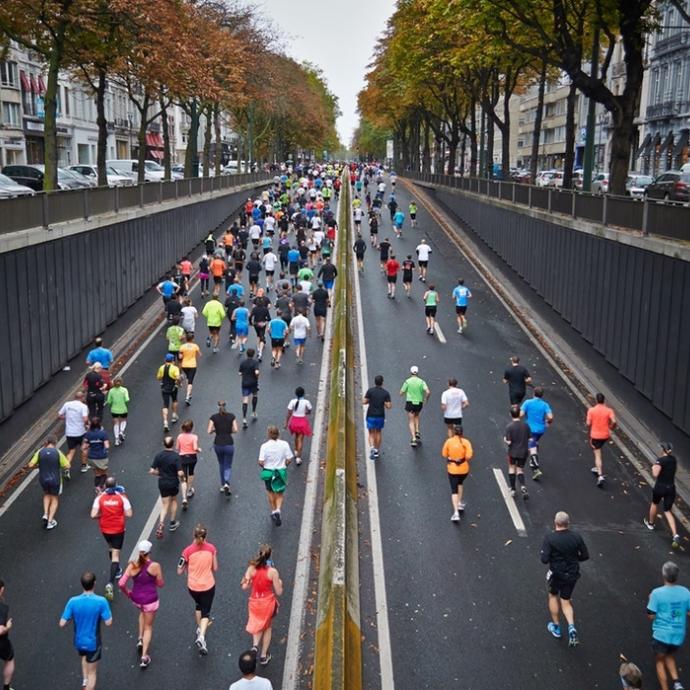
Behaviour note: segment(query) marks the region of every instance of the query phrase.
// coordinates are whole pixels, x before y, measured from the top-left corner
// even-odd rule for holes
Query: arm
[[[162,569],[159,563],[153,563],[149,568],[149,573],[156,577],[156,587],[161,588],[165,585]]]
[[[36,451],[29,461],[28,466],[29,467],[31,468],[38,464],[39,451]]]
[[[10,618],[9,617],[4,625],[0,625],[0,635],[4,635],[8,634],[12,627],[12,619]]]
[[[183,554],[180,558],[177,568],[177,573],[178,575],[182,575],[185,570],[187,566],[187,562]]]
[[[283,593],[283,584],[278,572],[276,568],[271,568],[272,572],[269,573],[269,577],[272,581],[274,590],[276,596],[281,596]]]
[[[652,467],[652,474],[655,479],[658,477],[662,469],[660,464],[656,462],[655,463]]]
[[[580,542],[578,556],[578,561],[582,562],[589,559],[589,553],[586,545],[583,539],[580,537]]]
[[[100,515],[100,505],[97,497],[94,501],[91,509],[90,516],[92,519],[96,519],[101,516]]]
[[[212,570],[215,572],[217,572],[219,567],[218,564],[217,555],[215,554],[214,553],[212,565]]]
[[[541,562],[544,564],[550,564],[551,548],[549,539],[549,535],[545,535],[540,553]]]
[[[234,420],[233,421],[232,428],[232,432],[235,433],[237,433],[239,429],[238,424],[236,419]]]
[[[214,433],[215,429],[214,424],[212,420],[209,420],[207,427],[207,433],[210,434]]]
[[[241,581],[241,587],[244,591],[250,588],[254,572],[253,566],[249,566],[244,575]]]

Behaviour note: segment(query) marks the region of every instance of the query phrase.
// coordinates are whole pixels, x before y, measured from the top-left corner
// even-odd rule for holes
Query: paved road
[[[442,297],[438,320],[447,343],[426,334],[422,301],[424,285],[415,279],[411,301],[400,291],[395,301],[386,298],[385,280],[378,267],[378,252],[368,249],[361,280],[369,376],[383,373],[395,403],[386,423],[383,456],[376,464],[395,682],[398,690],[457,687],[462,689],[553,687],[576,690],[615,686],[619,652],[637,661],[651,679],[653,675],[648,642],[650,635],[645,609],[647,593],[657,583],[660,567],[670,554],[668,533],[648,533],[641,524],[650,493],[630,468],[620,463],[614,445],[603,453],[608,479],[606,490],[596,489],[590,471],[592,461],[584,427],[584,409],[424,209],[419,209],[419,230],[405,229],[403,239],[395,240],[386,209],[381,237],[389,236],[400,261],[425,236],[433,249],[429,272]],[[508,419],[508,393],[501,380],[509,355],[518,353],[554,410],[555,422],[541,443],[544,482],[527,482],[532,500],[516,502],[527,532],[519,537],[496,481],[493,469],[507,470],[502,434]],[[589,545],[591,560],[584,564],[574,599],[581,646],[575,650],[548,636],[544,568],[538,559],[541,542],[557,510],[566,509]],[[439,399],[450,376],[457,377],[470,400],[463,425],[476,453],[466,485],[467,514],[460,527],[450,522],[451,508],[444,461],[439,457],[445,434]],[[411,449],[399,388],[411,365],[418,365],[433,394],[422,415],[423,446]],[[456,334],[454,306],[449,293],[462,276],[473,292],[465,335]],[[397,198],[406,211],[410,195],[398,188]],[[369,666],[367,687],[374,687],[376,669]],[[363,611],[364,620],[374,620],[370,603]],[[685,570],[687,557],[675,555]]]
[[[144,673],[139,669],[136,652],[137,618],[134,607],[117,593],[113,607],[114,626],[104,631],[104,653],[98,687],[125,688],[166,687],[172,690],[191,687],[226,688],[237,676],[237,656],[252,644],[246,631],[246,596],[239,584],[247,563],[262,542],[273,544],[274,560],[286,585],[274,631],[273,658],[265,674],[280,686],[306,475],[309,443],[305,445],[305,464],[289,467],[289,484],[283,511],[283,526],[277,529],[271,521],[256,460],[268,423],[284,424],[286,406],[298,384],[304,386],[310,399],[315,402],[323,345],[314,337],[308,341],[304,365],[296,365],[293,347],[286,352],[281,370],[272,369],[267,358],[263,363],[257,422],[237,434],[233,476],[233,497],[229,500],[218,494],[217,464],[205,426],[219,399],[227,399],[229,411],[240,414],[239,354],[226,346],[215,356],[203,345],[207,332],[202,318],[197,325],[197,337],[203,355],[194,387],[193,406],[181,412],[181,419],[192,418],[204,452],[197,468],[196,493],[177,533],[166,532],[163,542],[154,542],[153,557],[162,563],[165,579],[151,652],[153,663]],[[80,678],[78,659],[71,646],[71,632],[58,630],[57,622],[67,597],[79,593],[79,574],[86,569],[96,570],[100,592],[108,575],[107,551],[96,522],[88,519],[93,493],[92,474],[79,474],[78,468],[66,488],[57,517],[59,528],[47,533],[41,527],[41,491],[35,480],[0,520],[0,575],[7,583],[7,598],[15,622],[11,636],[18,656],[14,687],[35,689],[79,687]],[[154,375],[168,347],[161,331],[128,369],[124,378],[132,398],[126,444],[111,451],[111,470],[126,488],[134,508],[134,517],[129,521],[124,551],[127,556],[135,545],[157,499],[157,480],[147,474],[152,458],[161,447],[160,392]],[[209,540],[218,547],[220,564],[213,614],[216,620],[208,635],[209,656],[201,659],[194,648],[193,604],[187,592],[185,579],[174,574],[180,551],[191,541],[194,523],[202,521],[209,527]],[[202,302],[196,289],[193,300],[200,311]],[[225,325],[222,335],[225,344],[228,330]],[[248,345],[256,343],[253,332]]]

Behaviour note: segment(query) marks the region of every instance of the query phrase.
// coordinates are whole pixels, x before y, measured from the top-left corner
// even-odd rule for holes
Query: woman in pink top
[[[248,605],[248,621],[245,629],[252,635],[253,643],[252,649],[258,654],[261,643],[260,665],[266,666],[271,658],[269,651],[272,633],[272,621],[278,610],[279,605],[277,597],[281,596],[283,592],[283,584],[278,572],[271,559],[272,551],[270,545],[262,545],[257,556],[251,560],[240,585],[243,590],[251,589]]]
[[[195,643],[201,655],[208,654],[205,637],[210,621],[210,614],[215,592],[215,581],[214,572],[218,571],[217,551],[215,547],[207,541],[207,528],[199,522],[194,530],[194,541],[182,552],[178,565],[177,572],[179,576],[187,571],[187,584],[189,593],[195,603],[195,617],[197,626]]]
[[[175,448],[180,456],[182,469],[184,473],[184,480],[181,487],[182,491],[182,508],[185,512],[188,507],[188,500],[194,496],[195,492],[193,485],[196,464],[198,459],[199,448],[198,443],[198,436],[192,432],[194,425],[192,420],[185,420],[181,426],[182,433],[177,436]]]
[[[310,415],[312,410],[312,405],[305,397],[305,392],[304,387],[300,386],[295,389],[295,397],[289,402],[287,410],[287,416],[285,426],[294,437],[295,457],[296,466],[302,464],[302,454],[304,437],[313,435],[308,415]]]
[[[164,580],[160,564],[149,559],[152,546],[151,541],[145,540],[140,542],[138,547],[139,555],[137,561],[130,562],[118,583],[119,587],[123,594],[129,598],[139,610],[139,631],[137,645],[137,649],[140,655],[140,668],[144,669],[149,666],[151,659],[148,653],[151,641],[155,616],[159,606],[158,588],[164,587]],[[127,590],[127,584],[131,577],[133,584],[131,590]]]

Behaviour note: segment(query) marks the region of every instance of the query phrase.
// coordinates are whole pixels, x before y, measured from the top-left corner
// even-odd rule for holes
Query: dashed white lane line
[[[507,484],[502,470],[497,468],[493,468],[494,475],[507,508],[510,516],[519,536],[526,537],[527,535],[526,527],[513,498],[510,494],[510,490]]]
[[[438,322],[436,321],[434,325],[436,335],[440,343],[445,344],[446,344],[447,341],[445,336]]]

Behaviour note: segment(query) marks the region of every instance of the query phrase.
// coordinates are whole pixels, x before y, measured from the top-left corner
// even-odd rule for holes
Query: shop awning
[[[690,142],[690,130],[684,128],[681,132],[673,152],[674,157],[680,155]]]
[[[160,149],[151,149],[150,153],[153,157],[158,159],[161,160],[164,158],[164,151]]]
[[[44,80],[42,75],[38,75],[38,92],[41,96],[45,94],[46,88]]]
[[[650,146],[651,142],[651,133],[647,133],[637,151],[636,157],[638,158],[642,156],[648,155],[648,150]]]
[[[164,148],[164,143],[162,137],[159,133],[154,133],[148,132],[146,135],[146,142],[148,147],[153,148]]]
[[[664,139],[662,144],[661,147],[662,150],[665,150],[669,148],[673,145],[673,131],[669,131],[669,132]]]
[[[31,91],[35,94],[39,93],[38,92],[38,87],[36,83],[36,81],[33,75],[30,75],[30,79]]]
[[[30,81],[27,75],[24,71],[20,71],[20,80],[22,87],[23,91],[27,92],[31,92],[31,86]]]

